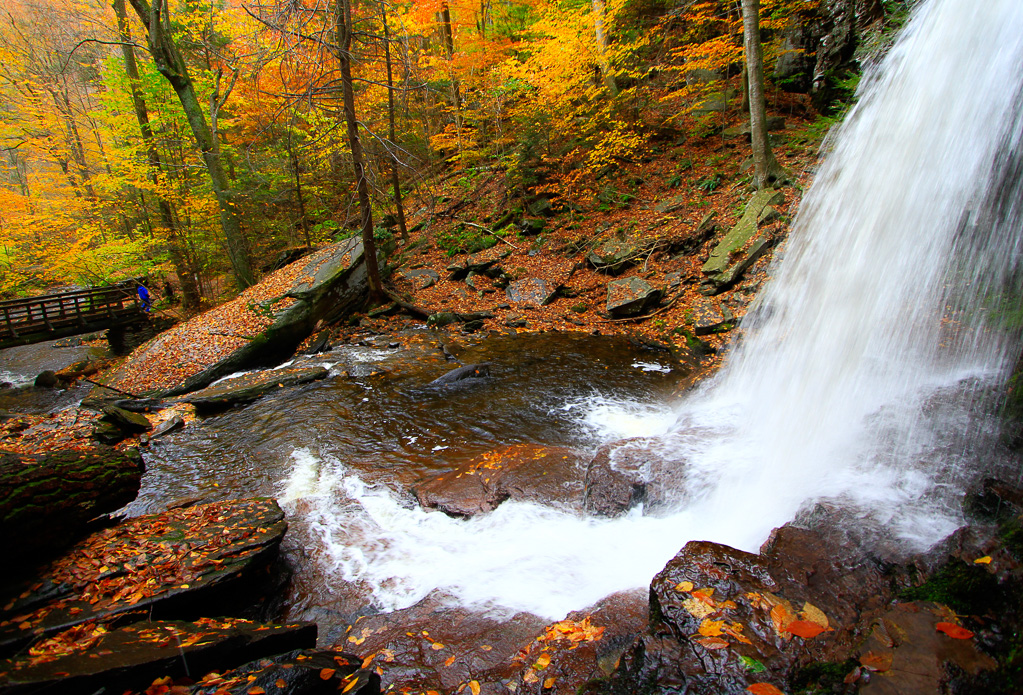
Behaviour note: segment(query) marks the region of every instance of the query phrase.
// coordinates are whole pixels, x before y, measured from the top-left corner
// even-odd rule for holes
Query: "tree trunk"
[[[356,112],[351,66],[351,55],[352,31],[350,0],[336,0],[334,11],[335,49],[341,73],[343,110],[351,152],[361,216],[361,229],[369,284],[370,304],[381,303],[385,299],[377,258],[373,229],[372,211]]]
[[[384,44],[388,91],[388,110],[389,138],[391,148],[396,148],[396,135],[393,79],[389,31],[385,2],[381,2],[382,18],[384,34]],[[409,240],[398,171],[398,161],[397,152],[393,149],[388,152],[391,156],[391,180],[397,217],[401,239],[406,242]]]
[[[142,137],[147,149],[147,156],[150,167],[150,178],[154,185],[161,224],[165,232],[171,261],[182,288],[182,305],[187,309],[198,307],[200,302],[199,292],[195,279],[195,274],[186,259],[170,204],[159,192],[162,173],[162,163],[154,138],[145,101],[139,89],[140,79],[128,25],[124,0],[114,0],[113,5],[122,42],[122,51],[125,63],[125,68],[129,81],[133,106]]]
[[[786,181],[787,177],[786,173],[777,162],[770,147],[767,130],[763,62],[759,28],[759,0],[742,0],[744,31],[744,44],[746,56],[750,113],[751,138],[755,170],[755,185],[757,189],[780,185]]]
[[[611,71],[609,61],[607,57],[608,47],[608,42],[604,26],[606,12],[604,0],[592,0],[595,25],[595,35],[597,47],[599,67],[603,81],[612,96],[617,96],[618,92],[616,81]]]
[[[147,29],[147,41],[157,69],[168,81],[179,99],[196,143],[200,150],[219,206],[221,223],[228,253],[236,280],[243,288],[252,285],[254,278],[249,257],[247,242],[242,232],[235,206],[233,192],[229,186],[212,132],[207,122],[185,62],[173,39],[171,32],[168,12],[164,11],[163,0],[156,0],[151,7],[148,0],[130,0],[131,5]]]

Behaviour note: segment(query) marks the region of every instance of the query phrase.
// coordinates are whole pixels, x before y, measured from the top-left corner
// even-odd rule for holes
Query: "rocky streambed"
[[[266,371],[246,373],[192,394],[159,401],[122,399],[78,411],[5,429],[5,445],[47,440],[55,421],[94,433],[101,418],[122,436],[111,452],[140,450],[146,470],[125,520],[76,521],[50,562],[11,573],[0,618],[0,687],[5,692],[273,692],[606,693],[1017,692],[1020,682],[1016,660],[1021,551],[1018,539],[1023,492],[992,480],[968,497],[969,524],[929,552],[915,555],[837,505],[819,504],[773,533],[757,555],[703,540],[672,548],[639,586],[614,591],[558,616],[466,596],[467,583],[449,579],[412,588],[403,568],[358,572],[343,549],[360,548],[368,565],[396,556],[372,551],[413,526],[388,526],[388,518],[419,527],[447,519],[412,542],[481,525],[479,533],[455,541],[472,547],[460,556],[443,543],[407,557],[456,575],[563,576],[568,587],[594,571],[545,554],[559,538],[554,526],[569,517],[594,527],[623,519],[656,519],[674,504],[673,465],[648,431],[628,432],[621,422],[658,420],[646,406],[667,399],[691,380],[691,367],[647,347],[587,336],[467,336],[415,331],[373,336]],[[555,510],[525,533],[524,551],[486,521],[529,509]],[[173,428],[132,431],[131,419],[113,418],[109,408],[140,414],[150,425],[180,419]],[[631,563],[621,545],[607,541],[603,569]],[[651,541],[637,532],[624,546]]]

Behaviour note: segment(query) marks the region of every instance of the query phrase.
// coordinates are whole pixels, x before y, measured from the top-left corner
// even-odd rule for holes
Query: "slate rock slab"
[[[545,306],[554,300],[560,287],[543,278],[525,278],[511,283],[505,290],[507,298],[514,304],[529,305],[540,307]]]
[[[581,508],[583,485],[583,458],[569,448],[543,446],[532,444],[515,444],[487,452],[455,470],[430,479],[415,487],[414,493],[421,506],[427,509],[436,509],[454,517],[468,517],[491,511],[507,499],[563,505],[575,509]]]
[[[650,438],[631,438],[608,443],[599,448],[587,467],[585,481],[584,508],[587,513],[595,516],[616,517],[626,513],[634,507],[642,503],[646,509],[656,508],[679,498],[678,490],[684,486],[677,484],[677,479],[685,473],[685,465],[683,461],[672,460],[666,456],[661,440]]]
[[[60,693],[90,695],[103,689],[118,693],[128,690],[144,690],[157,679],[173,679],[190,674],[204,674],[214,670],[222,672],[254,660],[298,649],[315,647],[317,629],[315,624],[266,625],[241,619],[221,618],[217,619],[203,618],[193,622],[161,621],[138,623],[114,629],[92,623],[81,624],[34,644],[26,653],[0,663],[0,688],[5,693],[32,693],[49,690]]]
[[[144,469],[143,460],[137,449],[116,450],[105,446],[96,446],[86,450],[68,450],[42,454],[0,453],[0,550],[8,557],[16,557],[23,563],[69,545],[86,531],[87,522],[101,515],[115,511],[134,500],[139,490]]]
[[[587,255],[587,261],[597,270],[616,274],[627,268],[649,252],[649,245],[640,243],[629,239],[614,239],[606,242]]]
[[[187,395],[180,400],[194,405],[199,411],[206,411],[225,408],[233,405],[250,402],[282,388],[294,386],[326,378],[329,372],[322,366],[314,367],[297,367],[253,372],[229,379]]]
[[[254,692],[277,693],[292,695],[325,695],[339,693],[350,695],[377,695],[380,691],[380,675],[376,671],[359,667],[363,660],[352,654],[334,651],[296,650],[276,657],[257,660],[225,673],[211,673],[191,688],[190,695],[250,695]]]
[[[608,283],[606,311],[613,316],[620,317],[635,316],[641,314],[650,307],[658,302],[663,295],[663,291],[655,288],[646,280],[636,277],[625,278]]]
[[[699,298],[693,302],[690,308],[692,314],[694,334],[701,336],[712,334],[726,327],[734,321],[734,316],[729,309],[716,300],[708,298]]]
[[[40,571],[37,578],[14,594],[0,611],[0,651],[10,651],[38,639],[90,621],[103,621],[131,613],[144,617],[171,618],[190,617],[211,606],[222,615],[250,610],[257,599],[247,590],[275,558],[287,527],[283,513],[275,500],[257,498],[210,503],[130,519],[115,527],[94,533]]]
[[[760,232],[760,224],[766,220],[765,211],[774,210],[772,206],[781,205],[785,200],[783,192],[771,189],[764,189],[756,193],[749,201],[740,220],[713,249],[710,256],[701,268],[705,278],[701,292],[709,296],[719,293],[736,281],[748,267],[754,263],[769,248],[770,240]]]

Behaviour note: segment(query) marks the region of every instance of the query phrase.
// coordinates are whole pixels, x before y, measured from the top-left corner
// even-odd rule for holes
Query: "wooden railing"
[[[133,284],[122,283],[113,286],[30,297],[22,299],[0,301],[0,347],[29,343],[143,321],[146,316]]]

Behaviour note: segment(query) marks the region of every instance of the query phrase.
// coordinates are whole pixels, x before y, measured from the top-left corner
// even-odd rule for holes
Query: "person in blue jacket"
[[[151,302],[149,292],[145,286],[139,283],[137,287],[137,292],[143,311],[150,312]]]

